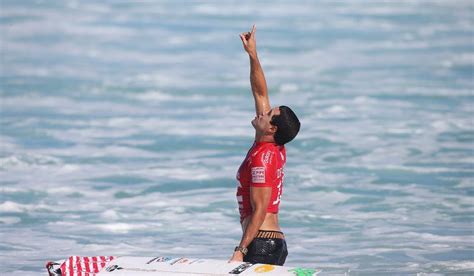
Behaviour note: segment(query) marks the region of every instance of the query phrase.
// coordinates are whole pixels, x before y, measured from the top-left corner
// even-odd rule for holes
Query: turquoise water
[[[290,105],[299,115],[303,126],[298,138],[287,146],[288,161],[280,217],[289,247],[287,265],[316,267],[329,274],[361,274],[472,273],[474,269],[474,170],[473,45],[474,7],[471,1],[395,1],[391,2],[327,1],[117,1],[2,1],[0,9],[1,55],[0,182],[0,271],[35,275],[43,271],[45,262],[73,255],[101,255],[180,256],[228,259],[241,236],[235,192],[235,173],[252,142],[253,103],[249,89],[248,64],[238,34],[257,24],[257,42],[273,105]]]

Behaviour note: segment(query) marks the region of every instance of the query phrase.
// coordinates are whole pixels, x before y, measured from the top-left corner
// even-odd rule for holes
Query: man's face
[[[270,122],[273,116],[275,115],[279,115],[280,113],[279,107],[274,107],[276,108],[271,109],[267,112],[259,115],[255,117],[252,121],[252,125],[256,130],[256,131],[260,133],[267,134],[272,126]]]

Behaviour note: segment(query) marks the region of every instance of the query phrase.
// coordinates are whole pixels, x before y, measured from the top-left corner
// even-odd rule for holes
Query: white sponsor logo
[[[273,155],[273,153],[271,151],[267,151],[262,157],[262,162],[265,164],[267,164],[271,163]]]
[[[278,187],[277,185],[278,190],[278,194],[276,200],[272,202],[274,203],[271,204],[275,205],[279,203],[281,199],[282,185],[282,181],[280,180]]]
[[[281,178],[282,177],[284,173],[283,172],[283,168],[279,168],[277,171],[277,178]]]
[[[265,183],[265,167],[253,167],[252,169],[251,167],[252,182],[255,183]]]

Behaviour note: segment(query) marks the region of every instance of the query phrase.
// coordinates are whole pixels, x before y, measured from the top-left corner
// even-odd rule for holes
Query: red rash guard
[[[278,213],[283,184],[283,178],[284,174],[283,170],[286,160],[286,151],[284,146],[280,146],[274,143],[268,142],[254,142],[254,143],[240,167],[237,174],[237,179],[239,183],[237,190],[237,199],[239,207],[240,217],[241,222],[248,216],[252,214],[252,209],[250,197],[250,187],[272,187],[272,192],[271,199],[267,208],[267,212],[272,213]]]

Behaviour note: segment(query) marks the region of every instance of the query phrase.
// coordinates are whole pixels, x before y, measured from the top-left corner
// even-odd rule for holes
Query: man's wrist
[[[257,53],[255,52],[250,52],[248,53],[251,60],[252,59],[256,59],[257,57]]]
[[[246,255],[248,253],[248,249],[245,247],[241,246],[237,246],[236,248],[235,246],[234,252],[239,252],[244,255]]]

